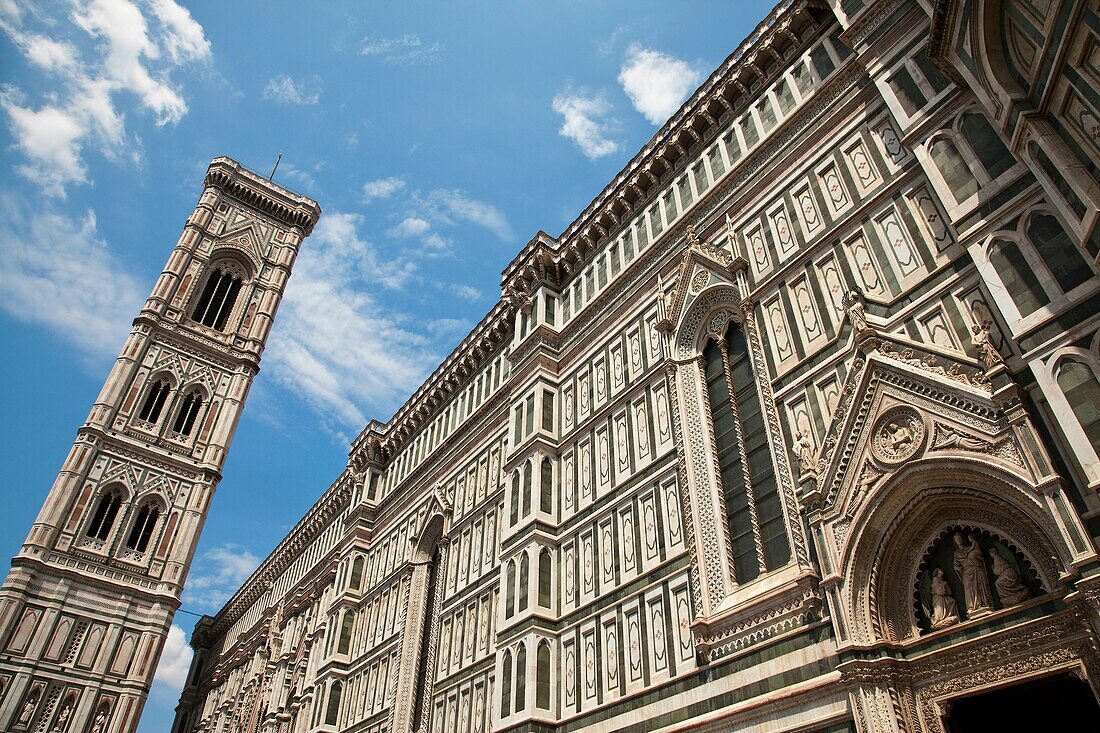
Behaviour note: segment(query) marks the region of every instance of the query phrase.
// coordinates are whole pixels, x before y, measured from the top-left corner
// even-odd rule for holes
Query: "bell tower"
[[[205,176],[202,194],[84,423],[0,591],[0,730],[128,733],[136,728],[232,438],[302,240],[308,236],[321,214],[318,204],[247,170],[227,157],[213,159]]]

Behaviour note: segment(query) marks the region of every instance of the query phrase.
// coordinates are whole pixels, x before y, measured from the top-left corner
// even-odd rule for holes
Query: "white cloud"
[[[405,187],[405,182],[401,178],[395,177],[378,179],[367,182],[363,187],[363,197],[365,201],[370,201],[374,199],[379,199],[388,198],[398,191]]]
[[[149,17],[132,0],[93,0],[74,3],[72,14],[62,20],[31,17],[42,28],[24,28],[21,9],[9,2],[0,9],[0,30],[11,39],[31,64],[50,75],[39,104],[27,101],[23,89],[8,84],[0,95],[0,106],[7,114],[16,147],[28,159],[16,171],[39,185],[49,196],[64,197],[67,185],[89,182],[83,154],[92,145],[109,158],[140,160],[141,144],[135,136],[128,139],[119,103],[132,94],[159,126],[177,123],[188,112],[181,88],[169,78],[170,72],[189,62],[207,62],[212,56],[201,26],[173,0],[151,0]]]
[[[684,100],[699,84],[703,77],[703,71],[688,62],[655,50],[646,49],[634,42],[628,48],[618,79],[636,110],[653,124],[663,124],[679,107]]]
[[[269,81],[263,90],[263,98],[280,104],[305,105],[313,105],[319,103],[320,93],[317,89],[307,88],[306,83],[297,81],[284,74],[280,74]]]
[[[213,547],[194,560],[190,574],[185,586],[184,597],[185,604],[204,613],[215,613],[251,574],[259,566],[260,558],[241,546],[231,543]]]
[[[407,327],[407,317],[379,303],[371,292],[379,286],[397,290],[407,285],[416,274],[415,264],[403,258],[384,258],[360,233],[365,218],[356,214],[329,211],[321,219],[297,261],[265,357],[275,380],[310,404],[328,422],[326,426],[340,438],[349,438],[371,417],[384,418],[414,390],[437,361],[436,343]]]
[[[456,284],[453,287],[454,294],[465,300],[475,302],[481,298],[482,296],[481,292],[475,288],[467,285]]]
[[[618,122],[609,116],[612,108],[603,95],[589,96],[567,90],[555,96],[552,102],[553,110],[563,116],[563,122],[558,134],[574,141],[585,156],[592,160],[612,154],[619,149],[620,144],[609,137],[618,127]]]
[[[33,205],[10,194],[0,197],[0,307],[15,319],[45,328],[76,347],[82,355],[98,360],[113,356],[124,341],[134,315],[141,308],[146,290],[112,252],[99,233],[94,212],[89,209],[80,218],[71,218],[39,203]]]
[[[421,218],[415,217],[407,217],[400,222],[397,226],[390,230],[391,236],[405,238],[418,237],[425,234],[429,230],[431,226],[429,222]]]
[[[430,192],[426,197],[415,200],[413,205],[422,206],[427,218],[433,218],[444,224],[451,225],[457,220],[466,221],[485,228],[503,240],[511,240],[514,236],[513,231],[503,212],[491,204],[471,198],[466,192],[458,189],[437,189]]]
[[[176,695],[180,693],[185,685],[193,654],[192,650],[186,641],[185,634],[180,626],[172,624],[166,639],[154,678],[154,683],[159,683],[165,686]]]
[[[437,41],[426,45],[418,34],[406,34],[400,37],[390,38],[367,38],[363,40],[361,47],[361,54],[381,57],[385,62],[397,65],[432,64],[440,62],[442,55],[442,46]]]

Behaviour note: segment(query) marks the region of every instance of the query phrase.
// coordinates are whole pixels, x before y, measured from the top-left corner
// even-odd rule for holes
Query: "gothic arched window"
[[[516,653],[515,698],[515,707],[516,711],[522,711],[525,707],[526,679],[526,650],[524,642],[520,642]]]
[[[1022,316],[1027,316],[1049,303],[1049,299],[1037,277],[1033,268],[1027,261],[1017,243],[1007,239],[998,239],[990,246],[989,259],[1001,280],[1004,287]]]
[[[547,457],[543,457],[541,465],[540,490],[540,510],[545,513],[551,513],[553,508],[552,493],[553,470],[551,460]]]
[[[527,609],[528,605],[529,569],[529,554],[523,551],[520,561],[518,597],[518,610],[523,611]]]
[[[236,301],[243,282],[243,273],[224,263],[212,269],[192,315],[192,319],[208,327],[218,330],[223,329]]]
[[[709,340],[704,350],[707,390],[733,553],[735,580],[742,584],[755,578],[762,572],[776,569],[789,561],[790,553],[780,500],[758,394],[744,334],[737,323],[731,322],[722,341]]]
[[[1067,293],[1088,280],[1094,275],[1092,269],[1057,219],[1050,214],[1038,213],[1030,218],[1026,232],[1036,251],[1047,266],[1063,293]]]
[[[361,587],[362,577],[363,573],[364,559],[362,555],[357,555],[353,561],[349,585],[358,591]]]
[[[551,604],[552,568],[552,558],[549,550],[544,548],[540,552],[539,556],[538,575],[538,600],[539,606],[546,608],[550,608]]]
[[[121,505],[121,494],[116,491],[109,491],[101,497],[86,532],[87,536],[104,542],[108,537]]]
[[[519,522],[520,480],[520,472],[517,470],[513,472],[511,501],[510,508],[510,522],[513,526]]]
[[[510,560],[507,567],[506,576],[506,587],[505,591],[506,595],[506,617],[512,616],[515,611],[515,593],[516,571],[516,565],[514,560]]]
[[[162,377],[153,382],[148,389],[146,397],[138,416],[140,420],[152,423],[157,423],[170,390],[170,384],[167,378]]]
[[[531,511],[532,493],[532,462],[529,460],[525,462],[523,470],[523,516],[525,517],[529,515]]]
[[[961,116],[959,129],[963,137],[974,153],[978,161],[984,169],[990,180],[994,180],[1013,166],[1015,159],[984,115],[976,112],[966,112]]]
[[[338,721],[342,692],[342,683],[339,681],[334,681],[330,688],[325,720],[325,725],[336,725]]]
[[[537,652],[536,669],[536,707],[546,710],[550,709],[550,690],[551,656],[549,643],[544,640],[539,643]]]
[[[354,611],[348,610],[343,616],[337,653],[341,654],[345,654],[349,653],[354,625],[355,615]]]
[[[185,396],[177,413],[172,429],[176,433],[182,436],[190,436],[192,430],[202,404],[202,396],[199,390],[195,389]]]
[[[1065,396],[1077,420],[1087,436],[1095,452],[1100,456],[1100,382],[1091,368],[1086,364],[1073,360],[1066,360],[1060,366],[1057,373],[1058,385]]]
[[[978,183],[955,143],[951,138],[945,136],[937,139],[932,145],[930,151],[931,158],[942,176],[956,202],[962,202],[974,195],[978,189]]]
[[[142,506],[139,511],[126,541],[126,548],[138,552],[145,552],[150,538],[159,516],[159,510],[154,503],[149,502]]]
[[[501,718],[507,717],[511,711],[512,673],[512,656],[510,651],[506,650],[502,657],[501,696]]]

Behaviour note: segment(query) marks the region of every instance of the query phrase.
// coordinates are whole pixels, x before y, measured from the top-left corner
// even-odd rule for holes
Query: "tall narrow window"
[[[540,552],[539,557],[538,576],[538,602],[540,607],[550,608],[551,604],[552,584],[552,558],[549,550],[544,548]]]
[[[510,521],[513,526],[519,522],[519,514],[521,482],[519,469],[513,473],[510,507]]]
[[[355,618],[355,612],[350,610],[345,612],[342,621],[340,636],[337,653],[342,654],[347,654],[350,650]]]
[[[1027,233],[1037,252],[1046,264],[1063,292],[1067,293],[1088,280],[1094,275],[1092,269],[1055,217],[1048,214],[1037,214],[1031,218],[1027,228]]]
[[[529,554],[525,552],[521,555],[520,564],[518,595],[518,610],[522,611],[526,610],[528,606],[529,582],[529,575],[530,569]]]
[[[1077,361],[1066,361],[1060,367],[1057,374],[1058,384],[1091,444],[1094,451],[1100,456],[1100,382],[1090,366]]]
[[[551,656],[549,642],[541,641],[538,647],[536,669],[536,707],[546,710],[550,710],[550,688]]]
[[[1016,242],[1009,240],[997,240],[990,246],[989,258],[1003,285],[1024,318],[1049,303],[1049,299],[1036,275],[1033,267],[1028,263]]]
[[[500,713],[502,718],[506,717],[511,713],[512,673],[512,656],[510,652],[506,650],[503,655],[502,660],[501,685],[501,709]]]
[[[505,578],[506,584],[505,595],[506,593],[506,617],[511,617],[515,611],[515,595],[516,573],[516,566],[514,560],[510,560],[508,564]]]
[[[107,540],[121,504],[121,495],[115,491],[111,491],[102,496],[97,506],[91,522],[86,532],[87,536],[102,541]]]
[[[239,274],[232,273],[228,267],[220,266],[213,269],[197,302],[192,318],[205,326],[219,330],[223,330],[241,288],[243,277]]]
[[[154,505],[148,502],[140,509],[126,541],[126,547],[137,552],[145,552],[150,538],[159,516],[159,509]]]
[[[540,487],[540,510],[545,513],[551,513],[553,508],[552,493],[553,485],[553,474],[552,463],[548,457],[543,457],[541,464]]]
[[[176,416],[172,430],[176,433],[182,436],[188,436],[190,435],[202,404],[202,398],[201,394],[198,390],[194,390],[185,397]]]
[[[978,184],[966,162],[951,139],[941,137],[935,141],[931,148],[931,158],[943,177],[956,201],[960,203],[966,200],[976,193],[978,189]]]
[[[525,644],[521,642],[518,647],[516,654],[516,671],[515,707],[516,711],[522,711],[525,707],[526,679],[526,653]]]
[[[353,562],[349,585],[358,591],[361,587],[362,577],[363,573],[364,559],[362,555],[357,555]]]
[[[170,384],[166,378],[162,378],[155,381],[149,388],[144,402],[138,416],[140,420],[152,423],[156,423],[159,418],[167,397],[170,390]]]
[[[1003,143],[1000,137],[983,115],[972,112],[963,114],[960,125],[960,131],[991,180],[996,179],[1014,165],[1015,159]]]
[[[325,720],[325,725],[336,725],[338,721],[342,692],[342,683],[339,681],[334,681],[330,688]]]
[[[704,351],[708,395],[711,409],[716,448],[733,552],[735,580],[739,583],[750,581],[764,571],[774,570],[788,562],[790,551],[758,394],[744,335],[738,324],[731,322],[722,341],[709,341]]]
[[[523,514],[524,518],[531,513],[532,491],[532,462],[529,460],[525,462],[523,470],[523,488],[522,492]]]

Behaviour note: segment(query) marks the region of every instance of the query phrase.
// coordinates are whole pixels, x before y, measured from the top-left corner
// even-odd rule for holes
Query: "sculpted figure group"
[[[933,568],[928,583],[925,607],[932,629],[939,630],[961,622],[960,603],[968,620],[980,617],[993,611],[995,606],[986,565],[986,557],[973,531],[966,537],[960,532],[955,532],[952,538],[954,548],[951,568],[961,582],[962,598],[956,599],[943,568]],[[1016,564],[995,547],[990,552],[990,569],[995,579],[994,585],[1002,607],[1006,608],[1023,602],[1031,596],[1031,591],[1023,584]]]

